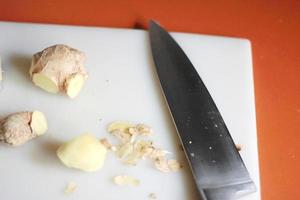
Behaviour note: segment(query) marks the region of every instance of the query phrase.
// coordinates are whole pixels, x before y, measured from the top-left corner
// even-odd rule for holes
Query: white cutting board
[[[177,135],[161,91],[149,49],[149,41],[147,32],[141,30],[64,26],[8,23],[0,22],[0,54],[3,62],[4,80],[0,94],[0,115],[4,116],[13,112],[38,109],[44,112],[48,118],[49,128],[47,134],[20,147],[14,148],[0,144],[0,192],[2,200],[20,200],[29,199],[58,200],[62,199],[83,200],[119,200],[123,199],[138,200],[148,199],[148,193],[155,193],[158,200],[197,200],[196,188],[183,153],[180,149]],[[236,143],[241,144],[242,148],[241,154],[249,171],[257,186],[258,192],[242,199],[245,200],[259,200],[259,175],[255,114],[253,82],[251,48],[249,41],[242,39],[191,34],[176,33],[172,34],[188,55],[211,93]],[[61,142],[66,141],[79,134],[88,131],[93,133],[100,137],[107,137],[105,127],[110,121],[125,120],[135,122],[143,122],[153,127],[154,131],[153,140],[161,147],[173,153],[173,157],[178,158],[184,164],[184,169],[177,173],[162,173],[158,171],[148,162],[142,162],[136,167],[125,166],[110,153],[103,170],[93,173],[87,173],[66,168],[60,163],[55,154],[55,150]],[[28,72],[31,56],[36,52],[56,43],[66,44],[84,51],[87,55],[86,66],[89,72],[89,78],[81,93],[76,99],[72,100],[63,95],[55,95],[49,94],[34,86],[29,79]],[[112,177],[120,174],[132,175],[141,180],[141,185],[137,187],[116,186],[111,182]],[[66,196],[63,192],[66,185],[70,181],[77,182],[78,188],[73,194]]]

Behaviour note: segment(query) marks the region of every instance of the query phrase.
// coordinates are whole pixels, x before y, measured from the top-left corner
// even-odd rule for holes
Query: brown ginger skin
[[[84,66],[84,62],[86,57],[84,53],[74,48],[61,44],[51,46],[33,55],[32,60],[31,67],[29,73],[32,80],[35,85],[50,93],[56,93],[61,92],[67,94],[71,98],[76,97],[80,91],[84,83],[87,78],[87,73]]]
[[[0,141],[8,144],[13,146],[17,146],[21,145],[34,138],[40,135],[44,134],[47,129],[47,123],[44,116],[41,112],[37,111],[31,112],[25,111],[27,112],[20,112],[12,114],[2,119],[0,119]]]

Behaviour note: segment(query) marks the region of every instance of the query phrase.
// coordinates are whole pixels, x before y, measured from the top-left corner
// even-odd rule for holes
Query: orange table
[[[145,27],[148,19],[156,19],[169,30],[176,31],[244,37],[251,40],[253,47],[256,105],[258,130],[261,176],[262,200],[300,200],[300,190],[299,186],[300,174],[300,77],[300,1],[294,0],[223,0],[215,1],[183,0],[179,1],[173,0],[154,0],[150,1],[140,0],[92,0],[88,1],[80,0],[0,0],[0,20],[65,24],[73,24],[93,26],[127,27],[134,28]]]

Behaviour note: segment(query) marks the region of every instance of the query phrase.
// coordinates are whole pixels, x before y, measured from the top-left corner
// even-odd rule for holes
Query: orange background
[[[153,0],[149,1],[141,0],[52,0],[0,0],[0,20],[15,21],[82,25],[139,28],[145,27],[149,18],[154,19],[158,21],[171,31],[177,31],[221,35],[248,38],[252,41],[254,66],[256,103],[259,145],[262,195],[262,200],[300,200],[300,163],[299,159],[300,149],[300,18],[300,1],[294,0],[220,0],[216,1],[184,0],[179,1],[173,0]]]

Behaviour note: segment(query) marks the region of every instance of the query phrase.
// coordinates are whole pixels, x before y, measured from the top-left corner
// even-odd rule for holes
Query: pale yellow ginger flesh
[[[29,73],[32,80],[35,85],[50,93],[55,93],[62,92],[67,94],[71,99],[77,96],[81,90],[88,76],[84,66],[85,57],[84,53],[76,49],[70,47],[66,45],[58,45],[50,46],[42,51],[37,53],[33,55],[31,66]]]
[[[38,73],[34,74],[33,73],[32,80],[35,84],[37,86],[50,93],[58,93],[59,91],[59,89],[58,84],[54,82],[51,78],[46,75]]]
[[[119,121],[115,121],[117,122],[114,122],[108,125],[107,130],[109,133],[113,133],[115,131],[128,132],[129,130],[129,128],[133,128],[135,125],[132,123]]]
[[[140,185],[140,181],[137,179],[131,176],[125,175],[118,175],[120,176],[115,176],[113,179],[114,183],[117,185],[127,185],[136,186]]]
[[[70,194],[74,192],[75,192],[75,191],[77,188],[77,184],[76,183],[72,181],[73,182],[69,182],[66,187],[64,191],[65,194]]]
[[[174,172],[178,171],[181,167],[180,163],[174,159],[167,159],[167,155],[169,152],[158,148],[154,146],[153,141],[143,139],[139,139],[139,137],[148,137],[153,133],[152,128],[144,124],[134,124],[126,122],[117,121],[112,123],[107,127],[107,131],[119,139],[119,144],[113,145],[106,139],[101,140],[105,145],[109,149],[113,150],[120,159],[126,164],[132,165],[136,165],[141,159],[151,159],[157,169],[163,172]]]
[[[60,146],[57,151],[57,155],[58,157],[64,165],[70,168],[73,168],[88,172],[92,172],[101,169],[104,163],[106,157],[107,151],[106,147],[94,136],[88,133],[86,133],[76,137]]]
[[[177,171],[181,169],[182,167],[178,161],[174,159],[170,159],[166,162],[168,162],[168,166],[171,171]]]
[[[34,112],[25,111],[27,112],[22,112],[10,114],[10,115],[0,120],[0,141],[15,146],[21,145],[32,139],[36,137],[44,134],[47,130],[47,121],[45,116],[42,112],[38,111],[32,111]]]
[[[37,135],[38,136],[42,135],[46,132],[48,128],[47,121],[45,116],[42,112],[38,111],[34,111],[33,113],[32,111],[32,119],[30,125],[33,133]]]
[[[67,78],[65,85],[67,95],[71,98],[75,98],[81,90],[85,81],[84,77],[80,74],[74,74]]]

